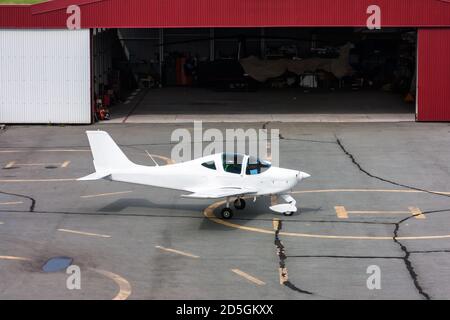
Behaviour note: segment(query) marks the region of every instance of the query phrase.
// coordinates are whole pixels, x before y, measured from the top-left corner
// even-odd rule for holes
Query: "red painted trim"
[[[49,2],[28,6],[0,6],[0,27],[7,28],[65,28],[67,16],[66,7],[70,4],[82,4],[82,28],[107,28],[128,27],[132,28],[191,27],[273,27],[309,26],[313,27],[336,26],[365,27],[368,16],[366,12],[368,6],[375,4],[382,9],[382,27],[435,27],[450,26],[450,3],[434,0],[101,0],[55,0]]]

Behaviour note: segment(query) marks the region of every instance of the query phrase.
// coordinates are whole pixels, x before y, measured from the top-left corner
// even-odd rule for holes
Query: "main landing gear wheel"
[[[284,214],[283,212],[284,216],[291,216],[295,213],[293,212],[284,212]]]
[[[234,207],[238,210],[242,210],[246,207],[246,203],[244,199],[241,199],[239,198],[234,201]]]
[[[233,216],[233,211],[229,208],[224,208],[223,210],[222,208],[221,214],[222,218],[228,220],[232,218]]]

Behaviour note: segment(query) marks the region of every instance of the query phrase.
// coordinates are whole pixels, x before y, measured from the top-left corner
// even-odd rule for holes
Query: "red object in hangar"
[[[79,5],[81,9],[81,28],[178,28],[201,27],[365,27],[368,17],[367,10],[370,5],[378,5],[381,10],[381,27],[414,27],[419,29],[418,52],[418,82],[417,117],[418,121],[450,121],[450,0],[126,0],[55,0],[33,5],[0,5],[0,28],[66,28],[66,22],[69,15],[66,11],[69,5]]]

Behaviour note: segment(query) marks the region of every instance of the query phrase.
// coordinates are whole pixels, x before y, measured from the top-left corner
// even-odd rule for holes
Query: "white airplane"
[[[230,199],[235,199],[234,206],[237,210],[243,210],[246,205],[244,197],[252,197],[256,202],[256,197],[268,195],[280,197],[287,203],[270,206],[270,210],[290,216],[297,211],[296,200],[288,193],[301,181],[311,176],[304,172],[274,167],[268,162],[246,155],[221,153],[200,158],[182,163],[159,166],[155,161],[155,166],[145,166],[136,164],[130,161],[113,140],[107,132],[101,131],[86,131],[94,159],[95,173],[77,180],[86,181],[104,179],[191,192],[182,196],[187,198],[210,199],[226,198],[226,207],[222,209],[221,216],[225,219],[231,219],[234,213],[230,207]]]

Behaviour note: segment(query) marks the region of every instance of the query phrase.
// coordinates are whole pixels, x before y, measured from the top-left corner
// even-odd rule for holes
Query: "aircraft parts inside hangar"
[[[254,6],[235,1],[202,0],[195,6],[180,10],[181,1],[171,0],[163,7],[157,5],[157,1],[135,1],[127,3],[116,0],[103,1],[78,1],[82,13],[81,30],[66,30],[67,10],[63,0],[24,6],[1,6],[0,11],[1,104],[0,123],[88,123],[105,117],[108,108],[112,116],[123,120],[146,119],[184,114],[208,114],[239,118],[240,114],[255,114],[255,119],[264,120],[265,115],[282,114],[289,120],[295,115],[327,114],[337,118],[343,114],[379,114],[417,121],[450,121],[450,46],[450,5],[436,1],[417,0],[379,1],[383,16],[382,30],[369,30],[366,26],[368,1],[343,0],[338,3],[323,0],[322,6],[332,10],[322,10],[312,0],[288,1],[278,5],[280,10],[270,10],[272,0],[263,0]]]

